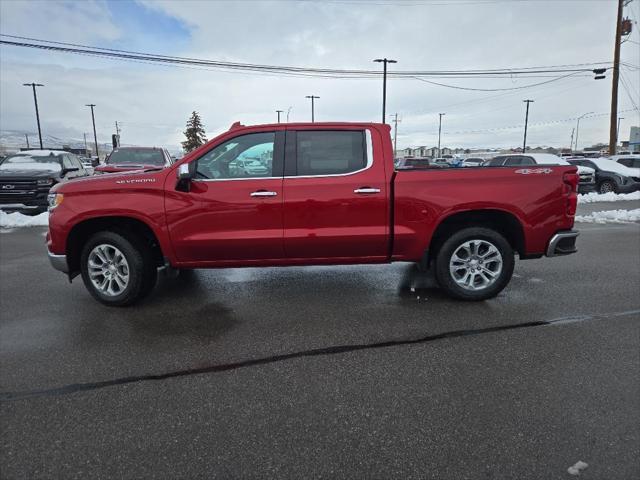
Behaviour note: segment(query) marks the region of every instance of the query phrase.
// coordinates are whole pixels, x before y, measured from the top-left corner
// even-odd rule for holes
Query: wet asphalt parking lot
[[[107,308],[93,301],[78,278],[71,284],[49,266],[44,247],[44,228],[18,229],[0,234],[0,470],[1,478],[265,478],[571,479],[566,469],[580,460],[589,465],[579,477],[587,479],[640,479],[640,224],[580,225],[579,253],[568,257],[517,262],[514,280],[498,298],[480,303],[463,303],[443,297],[428,276],[419,274],[409,265],[289,268],[198,271],[179,279],[161,279],[155,292],[141,304],[127,309]]]

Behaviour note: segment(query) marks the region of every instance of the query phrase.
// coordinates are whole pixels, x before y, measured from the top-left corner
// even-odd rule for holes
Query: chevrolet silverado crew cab
[[[11,212],[18,212],[29,215],[35,215],[45,212],[48,207],[48,194],[52,185],[81,177],[85,177],[92,174],[84,166],[76,155],[64,151],[46,150],[27,150],[7,157],[0,161],[0,210]]]
[[[573,229],[578,178],[576,166],[552,165],[519,167],[427,169],[395,168],[389,126],[375,123],[310,123],[245,126],[236,123],[225,133],[212,140],[169,167],[93,177],[55,186],[49,195],[50,215],[47,242],[50,262],[72,279],[80,274],[89,292],[103,304],[121,306],[133,303],[154,288],[159,267],[174,269],[417,262],[424,268],[432,267],[440,287],[453,297],[465,300],[484,300],[495,296],[507,285],[513,273],[515,253],[521,260],[574,253],[577,234]]]

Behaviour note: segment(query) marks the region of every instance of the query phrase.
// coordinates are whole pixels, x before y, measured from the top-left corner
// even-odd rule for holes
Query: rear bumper
[[[617,187],[618,193],[632,193],[640,190],[640,182],[633,182],[626,185],[618,185]]]
[[[66,255],[57,255],[52,253],[48,250],[48,256],[51,264],[53,268],[64,273],[68,273],[69,271]]]
[[[596,185],[595,183],[590,183],[588,184],[579,184],[578,189],[578,193],[584,193],[593,192],[597,190]]]
[[[559,231],[554,235],[549,242],[546,253],[546,257],[553,257],[571,254],[577,252],[576,244],[576,240],[580,232],[573,230]]]

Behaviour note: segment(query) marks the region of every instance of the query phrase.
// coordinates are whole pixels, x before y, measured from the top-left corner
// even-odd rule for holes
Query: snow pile
[[[628,210],[615,210],[594,212],[588,215],[575,217],[575,222],[604,224],[607,223],[623,223],[636,222],[640,221],[640,209]]]
[[[5,228],[23,227],[42,226],[48,226],[48,211],[35,216],[28,216],[17,212],[13,213],[7,213],[3,211],[0,211],[0,227]]]
[[[567,469],[568,473],[575,476],[580,475],[580,472],[588,467],[588,464],[582,461],[578,461],[577,463]]]
[[[608,202],[625,201],[640,200],[640,191],[627,194],[617,194],[613,192],[609,192],[602,194],[595,192],[591,192],[586,194],[578,195],[578,203],[580,204],[600,202]]]

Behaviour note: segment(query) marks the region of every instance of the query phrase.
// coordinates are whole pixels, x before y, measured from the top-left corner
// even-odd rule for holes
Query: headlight
[[[53,193],[48,195],[48,203],[49,211],[51,211],[62,203],[64,197],[63,194],[59,193]]]
[[[52,185],[53,183],[53,179],[49,178],[47,179],[38,179],[37,181],[37,185],[40,186],[45,186]]]

